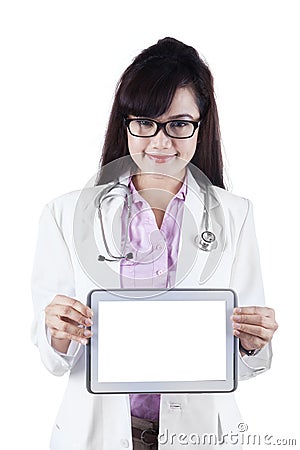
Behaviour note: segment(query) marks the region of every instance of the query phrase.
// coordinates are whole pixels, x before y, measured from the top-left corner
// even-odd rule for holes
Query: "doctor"
[[[165,450],[173,449],[218,448],[217,442],[203,444],[203,434],[210,433],[221,441],[224,434],[236,433],[240,418],[233,394],[91,395],[86,391],[84,347],[91,335],[88,327],[92,324],[93,313],[85,304],[88,292],[96,288],[138,287],[233,288],[238,293],[239,305],[233,313],[233,332],[240,340],[239,379],[248,379],[270,368],[272,354],[270,341],[277,326],[273,310],[264,306],[264,295],[251,201],[227,192],[224,187],[218,118],[211,73],[194,49],[172,38],[166,38],[139,54],[122,76],[116,94],[107,131],[100,170],[94,187],[66,194],[48,203],[42,212],[32,278],[32,288],[35,313],[32,338],[40,351],[41,359],[49,371],[58,377],[69,371],[69,382],[53,428],[50,446],[52,450],[115,450],[125,448],[137,450],[147,448]],[[101,211],[106,232],[103,238],[96,208],[104,190],[116,180],[112,170],[104,169],[124,157],[134,163],[137,171],[120,171],[117,179],[129,188],[133,200],[129,221],[123,199],[117,195],[103,202]],[[193,167],[200,169],[211,182],[211,201],[208,207],[210,225],[218,240],[217,251],[202,252],[193,239],[203,229],[204,197]],[[123,257],[110,262],[106,244],[112,245],[111,252]],[[155,333],[155,324],[145,321],[145,333]],[[227,439],[226,448],[241,448]],[[209,318],[212,336],[214,332],[213,316]],[[153,432],[142,432],[150,428],[159,432],[158,439]],[[97,259],[102,254],[102,263]]]

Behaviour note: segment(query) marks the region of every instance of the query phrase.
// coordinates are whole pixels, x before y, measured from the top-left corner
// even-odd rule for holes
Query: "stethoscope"
[[[117,262],[123,259],[127,259],[129,260],[133,258],[133,253],[129,252],[125,254],[125,249],[127,244],[129,232],[129,227],[132,205],[132,196],[129,187],[119,182],[117,182],[102,191],[98,199],[98,203],[97,207],[98,213],[104,245],[109,258],[108,258],[103,255],[98,255],[98,261],[102,262],[104,261],[113,262]],[[104,201],[113,197],[123,197],[127,209],[126,220],[126,226],[124,244],[119,256],[113,255],[108,246],[103,223],[102,210],[102,205]],[[204,191],[204,215],[203,219],[204,223],[204,229],[200,234],[195,236],[194,243],[199,249],[205,252],[210,252],[216,248],[218,244],[215,234],[209,230],[209,198],[208,185]],[[125,195],[117,192],[113,193],[113,191],[119,189],[124,191]]]

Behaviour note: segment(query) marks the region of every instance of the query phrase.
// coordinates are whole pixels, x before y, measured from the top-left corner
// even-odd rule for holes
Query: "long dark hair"
[[[200,112],[201,123],[198,135],[196,150],[191,163],[196,166],[209,178],[213,185],[225,188],[223,180],[223,165],[221,149],[221,143],[218,114],[214,95],[213,78],[208,66],[200,57],[195,49],[173,38],[166,37],[143,51],[135,58],[130,66],[125,70],[118,83],[108,125],[98,174],[94,185],[104,184],[101,178],[102,167],[113,161],[129,154],[126,129],[123,118],[131,114],[136,116],[147,117],[160,117],[169,107],[177,88],[191,86],[195,94]]]

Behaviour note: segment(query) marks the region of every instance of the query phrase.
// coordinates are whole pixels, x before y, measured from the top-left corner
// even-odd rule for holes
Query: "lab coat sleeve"
[[[238,293],[239,306],[248,306],[255,305],[262,306],[265,304],[263,283],[262,278],[259,252],[256,235],[255,228],[252,203],[246,199],[247,205],[245,218],[242,225],[237,244],[235,257],[232,268],[230,286]],[[241,380],[250,378],[269,369],[271,365],[272,355],[272,351],[271,342],[264,347],[260,351],[256,356],[239,356],[239,379]]]
[[[65,355],[55,351],[51,345],[51,341],[45,322],[45,308],[53,299],[58,294],[75,297],[73,268],[68,249],[62,233],[50,209],[49,205],[46,205],[40,217],[37,243],[35,253],[31,280],[31,284],[34,312],[34,319],[31,332],[33,342],[39,349],[42,361],[47,369],[55,375],[60,376],[72,368],[79,354],[81,345],[72,341],[67,354]]]

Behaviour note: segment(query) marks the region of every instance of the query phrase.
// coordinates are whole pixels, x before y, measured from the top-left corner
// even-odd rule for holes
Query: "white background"
[[[17,1],[2,1],[0,10],[1,76],[0,124],[1,128],[1,244],[2,327],[1,396],[2,415],[1,448],[41,450],[47,449],[51,427],[68,378],[55,378],[42,367],[37,351],[30,342],[29,331],[32,318],[31,296],[29,283],[39,215],[44,204],[54,197],[83,186],[96,171],[115,86],[120,75],[138,52],[165,36],[172,36],[196,47],[207,60],[214,75],[224,147],[233,192],[253,200],[267,303],[276,310],[279,327],[273,342],[274,358],[272,370],[252,380],[240,383],[237,393],[238,402],[250,432],[262,431],[280,438],[297,437],[298,416],[298,384],[299,372],[296,368],[299,349],[299,196],[299,21],[297,1],[174,1],[121,2],[37,0]],[[215,323],[211,318],[211,333]]]

